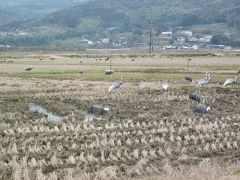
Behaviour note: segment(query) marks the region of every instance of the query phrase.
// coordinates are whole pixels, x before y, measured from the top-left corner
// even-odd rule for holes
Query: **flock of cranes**
[[[201,99],[204,97],[202,95],[195,93],[190,93],[189,95],[189,99],[194,101],[198,104],[194,107],[193,112],[198,113],[203,113],[207,112],[212,108],[201,103]],[[87,115],[86,116],[85,120],[86,122],[90,122],[92,121],[94,116],[99,114],[103,114],[109,111],[109,108],[96,105],[90,108]],[[204,79],[196,80],[198,86],[200,87],[205,86],[209,83],[212,78],[212,76],[210,73],[206,72],[205,74],[205,78]],[[112,83],[108,90],[109,93],[114,90],[119,88],[123,85],[123,81],[124,77],[121,77],[121,79],[117,81]],[[237,81],[237,77],[233,78],[230,78],[225,81],[223,85],[224,86],[228,86],[236,83]],[[166,92],[167,90],[168,92],[169,85],[166,81],[162,84],[162,90]],[[145,80],[141,80],[139,85],[140,89],[144,89],[145,87]],[[193,79],[190,77],[185,77],[185,80],[187,80],[191,82],[193,82]]]
[[[109,111],[109,107],[104,107],[97,105],[93,105],[88,111],[86,116],[85,117],[85,122],[91,123],[95,115],[100,115],[105,113]],[[199,113],[203,113],[209,111],[211,108],[201,103],[202,96],[200,94],[194,93],[190,93],[189,95],[189,99],[190,99],[197,102],[198,103],[193,110],[194,112]],[[192,83],[196,83],[198,87],[206,86],[211,81],[212,77],[211,73],[206,72],[204,78],[199,80],[193,80],[193,78],[189,76],[185,76],[184,80],[189,81]],[[124,77],[121,77],[121,79],[117,81],[112,83],[112,84],[108,89],[108,93],[110,93],[114,90],[119,88],[123,85],[123,81]],[[223,86],[228,86],[236,83],[238,77],[233,77],[235,78],[230,78],[226,80],[223,84]],[[106,58],[105,61],[106,61],[110,60],[110,69],[105,71],[105,75],[110,75],[114,73],[114,71],[111,67],[111,60],[110,58]],[[162,83],[161,88],[164,92],[168,91],[169,85],[166,81]],[[145,80],[141,80],[139,85],[140,89],[144,89],[145,87]],[[28,67],[23,70],[27,71],[32,71],[34,67]],[[97,60],[101,61],[103,59],[96,59],[97,62]],[[50,58],[51,60],[55,60],[55,58]]]

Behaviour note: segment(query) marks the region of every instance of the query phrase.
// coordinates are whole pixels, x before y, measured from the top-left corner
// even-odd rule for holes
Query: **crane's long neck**
[[[211,79],[211,75],[209,73],[207,76],[207,79],[206,79],[208,83]]]
[[[209,76],[208,72],[206,72],[205,75],[205,79],[207,80]]]

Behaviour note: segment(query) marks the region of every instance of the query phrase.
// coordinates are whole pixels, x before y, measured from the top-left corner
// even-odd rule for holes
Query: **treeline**
[[[169,31],[176,27],[187,27],[191,29],[191,26],[198,25],[224,24],[227,32],[230,29],[236,31],[240,30],[240,18],[239,14],[240,10],[240,0],[203,0],[199,1],[193,0],[130,0],[93,0],[86,3],[52,13],[39,18],[34,19],[23,22],[17,22],[2,26],[0,30],[8,32],[21,31],[32,32],[32,30],[37,31],[36,34],[25,36],[8,36],[0,38],[0,44],[8,44],[16,46],[36,46],[47,45],[55,41],[63,41],[71,38],[80,37],[86,34],[92,39],[105,38],[110,32],[106,32],[109,27],[116,27],[119,34],[124,34],[131,33],[140,37],[143,35],[148,35],[149,33],[150,23],[157,35],[158,34],[163,31]],[[238,42],[234,39],[232,40],[221,38],[218,40],[218,36],[213,38],[213,43],[219,43],[230,44],[233,46],[238,46]],[[64,31],[67,29],[71,29],[64,33],[52,34],[41,32],[41,28],[45,30],[49,27],[49,29],[56,28],[58,32]]]
[[[117,27],[126,32],[130,31],[132,32],[139,31],[143,32],[147,30],[150,21],[152,21],[156,29],[160,29],[181,26],[185,27],[188,26],[206,24],[223,23],[231,27],[240,28],[240,18],[239,14],[240,10],[240,0],[211,0],[213,1],[203,0],[199,1],[193,0],[174,0],[170,1],[166,0],[134,0],[130,1],[126,0],[93,0],[81,5],[75,6],[71,8],[62,10],[46,15],[43,17],[16,24],[13,23],[5,26],[0,27],[0,29],[5,30],[9,29],[13,30],[20,29],[26,29],[43,26],[45,27],[53,25],[60,28],[62,27],[67,28],[79,29],[83,30],[98,29],[109,27]]]
[[[226,45],[234,47],[240,47],[240,41],[239,39],[235,39],[230,37],[226,37],[225,35],[219,34],[218,35],[214,35],[211,41],[212,44],[222,45]]]
[[[20,36],[6,36],[0,37],[0,44],[6,45],[17,46],[38,46],[47,45],[53,42],[54,41],[61,40],[63,41],[69,38],[80,37],[82,36],[82,32],[72,31],[66,31],[68,32],[57,34],[36,34]]]

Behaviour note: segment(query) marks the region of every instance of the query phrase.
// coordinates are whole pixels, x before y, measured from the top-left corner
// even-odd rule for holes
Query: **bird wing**
[[[195,107],[194,111],[200,113],[205,112],[207,107],[203,104],[199,104]]]
[[[207,84],[207,83],[206,79],[202,79],[198,81],[198,85],[202,85]]]
[[[224,86],[231,84],[233,84],[235,81],[235,79],[227,79],[224,84]]]
[[[189,96],[190,99],[195,100],[200,100],[200,96],[199,95],[195,93],[191,93]]]
[[[110,92],[114,89],[114,84],[110,86],[108,90],[110,94]]]
[[[121,81],[117,81],[115,82],[110,86],[108,91],[109,91],[110,94],[111,90],[115,89],[120,87],[121,83]]]
[[[88,113],[95,114],[97,114],[100,113],[103,109],[104,108],[98,105],[96,105],[92,106],[89,110]]]
[[[192,78],[187,76],[186,75],[185,80],[191,81],[192,83]]]
[[[224,86],[228,85],[228,80],[226,80],[223,85]]]

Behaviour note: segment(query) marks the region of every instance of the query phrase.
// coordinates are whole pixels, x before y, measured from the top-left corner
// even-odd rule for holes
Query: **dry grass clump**
[[[12,179],[18,179],[21,177],[27,180],[34,177],[41,180],[53,180],[58,179],[75,180],[79,179],[94,180],[99,180],[122,179],[131,179],[136,180],[140,179],[153,180],[183,180],[187,179],[198,180],[213,180],[217,179],[222,180],[238,180],[240,176],[236,173],[239,171],[239,164],[230,165],[226,164],[221,165],[221,166],[217,163],[208,159],[206,159],[201,162],[196,166],[183,166],[174,167],[167,163],[164,164],[160,170],[158,167],[151,166],[146,159],[141,159],[137,164],[131,167],[126,166],[122,165],[118,166],[109,166],[97,171],[90,173],[85,172],[78,168],[68,168],[64,169],[61,173],[52,172],[47,175],[43,173],[41,169],[38,169],[33,172],[35,172],[33,176],[30,175],[29,169],[23,166],[15,165],[13,170]]]
[[[240,170],[239,169],[239,164],[233,165],[221,165],[221,166],[218,164],[213,162],[208,159],[207,159],[203,161],[197,166],[187,167],[181,167],[176,169],[172,168],[170,165],[165,165],[164,168],[164,172],[159,175],[140,177],[144,180],[184,180],[188,179],[195,180],[217,180],[215,179],[222,180],[237,180],[240,178],[238,174],[235,173]],[[140,179],[140,178],[134,178],[136,179]]]

